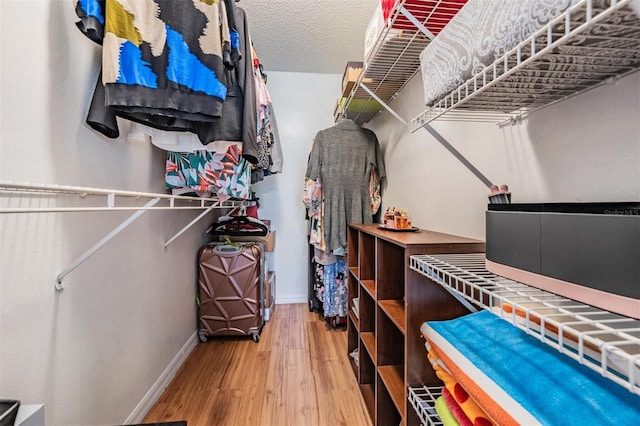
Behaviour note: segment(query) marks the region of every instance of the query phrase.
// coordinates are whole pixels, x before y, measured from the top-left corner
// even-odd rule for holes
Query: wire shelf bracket
[[[0,181],[0,195],[11,197],[15,195],[26,196],[51,196],[59,198],[63,196],[78,196],[81,200],[93,196],[104,197],[105,205],[94,207],[64,206],[56,206],[36,207],[7,207],[4,202],[0,209],[0,214],[45,213],[90,212],[123,211],[134,211],[134,213],[60,272],[55,279],[55,290],[62,290],[64,278],[115,237],[145,213],[151,210],[203,210],[200,214],[171,237],[164,242],[165,252],[170,244],[214,209],[231,209],[242,205],[244,201],[221,201],[216,198],[200,198],[188,196],[150,193],[83,187],[47,184],[37,184]],[[117,198],[125,198],[141,200],[148,200],[143,206],[116,206]]]

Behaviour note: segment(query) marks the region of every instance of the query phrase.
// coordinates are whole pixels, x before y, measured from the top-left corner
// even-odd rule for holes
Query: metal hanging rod
[[[76,195],[85,200],[90,196],[106,197],[106,205],[99,207],[4,207],[0,207],[0,214],[49,213],[124,211],[134,211],[134,213],[60,272],[55,278],[55,287],[58,291],[63,289],[63,279],[71,272],[146,212],[152,210],[202,210],[204,211],[164,243],[165,250],[176,239],[214,209],[229,209],[241,206],[244,201],[221,201],[216,198],[200,198],[187,196],[95,188],[63,185],[22,183],[0,181],[0,195],[5,195],[10,197],[19,196],[71,196]],[[141,200],[147,200],[143,206],[115,206],[117,197]],[[191,205],[176,205],[185,203]]]

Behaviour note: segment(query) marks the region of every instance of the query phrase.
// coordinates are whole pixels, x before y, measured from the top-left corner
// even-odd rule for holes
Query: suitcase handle
[[[230,245],[222,244],[224,245],[217,245],[213,247],[213,252],[219,254],[236,254],[241,252],[242,250],[242,246],[238,246]]]

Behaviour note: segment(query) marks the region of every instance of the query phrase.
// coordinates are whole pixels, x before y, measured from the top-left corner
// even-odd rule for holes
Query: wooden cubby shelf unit
[[[348,323],[348,349],[350,354],[357,349],[358,362],[351,362],[373,425],[419,425],[420,420],[408,401],[409,387],[439,384],[438,379],[426,359],[424,345],[420,335],[420,326],[424,321],[456,318],[468,312],[457,300],[443,288],[430,282],[409,267],[409,256],[419,254],[470,253],[483,253],[486,247],[482,241],[425,230],[414,232],[399,232],[380,229],[378,224],[351,224],[348,228],[348,237],[349,289],[349,308],[354,307],[354,298],[358,303],[359,318],[350,313]]]

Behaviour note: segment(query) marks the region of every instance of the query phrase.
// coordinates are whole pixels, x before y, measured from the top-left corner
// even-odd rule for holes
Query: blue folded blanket
[[[640,425],[640,397],[564,355],[489,312],[483,311],[454,320],[427,322],[428,326],[445,339],[475,366],[500,387],[540,422],[546,425]]]

